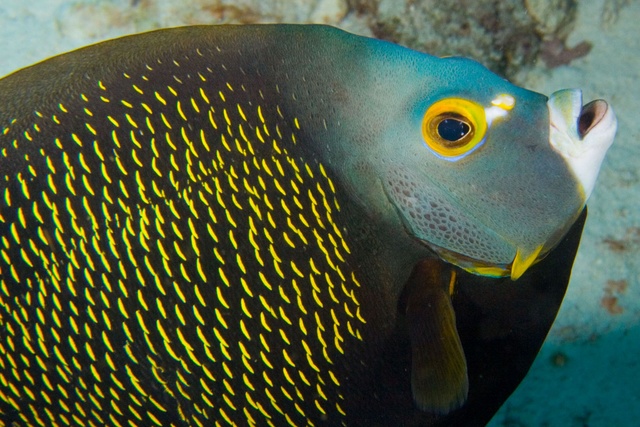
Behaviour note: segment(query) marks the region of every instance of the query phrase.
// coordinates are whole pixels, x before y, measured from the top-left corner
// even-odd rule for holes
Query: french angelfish
[[[37,426],[386,425],[439,423],[451,417],[471,417],[483,400],[473,389],[484,368],[477,334],[470,327],[472,307],[509,311],[510,299],[493,293],[506,291],[490,282],[517,279],[558,244],[582,212],[615,129],[615,115],[604,100],[583,106],[580,90],[559,91],[550,98],[513,86],[470,59],[440,59],[389,43],[322,26],[268,25],[260,26],[203,26],[162,30],[113,40],[61,55],[0,79],[0,424]],[[564,273],[556,280],[560,290],[536,335],[534,350],[523,350],[528,368],[558,308],[577,244],[578,228],[567,254],[558,254]],[[502,396],[488,405],[493,412],[506,397]],[[384,366],[392,366],[398,377],[384,375]],[[544,298],[530,303],[545,307]]]

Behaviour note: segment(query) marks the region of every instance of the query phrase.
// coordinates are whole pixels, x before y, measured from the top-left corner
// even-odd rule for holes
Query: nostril
[[[578,130],[580,138],[584,138],[589,132],[592,129],[600,122],[607,112],[608,104],[602,100],[596,100],[589,103],[582,108],[578,121]]]

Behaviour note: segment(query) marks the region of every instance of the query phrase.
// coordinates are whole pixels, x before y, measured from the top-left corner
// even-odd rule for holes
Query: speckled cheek
[[[483,224],[466,214],[458,207],[454,206],[446,195],[432,181],[426,182],[415,174],[398,167],[390,169],[385,178],[384,185],[388,196],[397,209],[409,231],[437,252],[441,248],[479,261],[483,264],[496,265],[507,264],[513,259],[514,250],[511,246]]]

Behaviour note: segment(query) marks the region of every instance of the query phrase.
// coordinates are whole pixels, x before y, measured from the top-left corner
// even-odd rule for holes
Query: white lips
[[[608,149],[612,144],[617,128],[617,121],[613,110],[605,101],[599,100],[592,102],[583,108],[581,91],[577,89],[566,89],[555,92],[551,95],[547,103],[550,114],[550,144],[567,162],[583,188],[586,202],[592,192],[601,164]]]

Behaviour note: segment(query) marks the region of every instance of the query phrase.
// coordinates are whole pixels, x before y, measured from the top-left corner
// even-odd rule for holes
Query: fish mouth
[[[582,140],[594,127],[599,125],[605,118],[609,109],[608,103],[603,100],[599,99],[590,102],[582,107],[578,119],[578,133]]]
[[[549,142],[552,148],[562,156],[582,189],[585,204],[593,190],[599,170],[605,155],[612,143],[617,129],[617,120],[614,111],[607,102],[600,99],[592,101],[583,106],[582,93],[579,89],[565,89],[553,93],[547,103],[550,116],[550,125]]]

